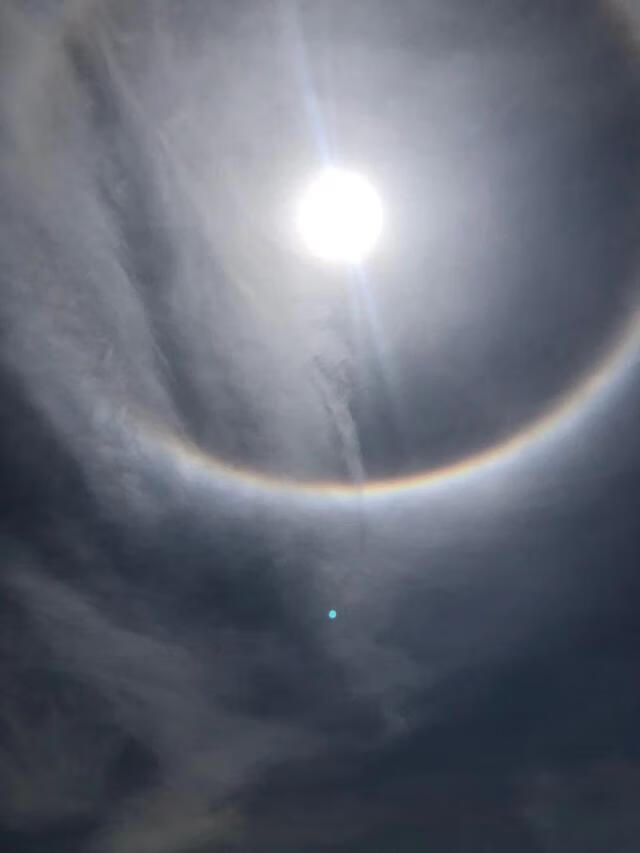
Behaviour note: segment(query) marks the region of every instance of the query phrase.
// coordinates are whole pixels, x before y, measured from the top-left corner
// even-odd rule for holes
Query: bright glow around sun
[[[300,201],[297,213],[297,224],[299,233],[310,252],[319,259],[339,263],[357,263],[363,260],[370,254],[379,238],[382,229],[383,215],[381,200],[375,189],[365,177],[355,172],[336,168],[326,168],[310,183]]]

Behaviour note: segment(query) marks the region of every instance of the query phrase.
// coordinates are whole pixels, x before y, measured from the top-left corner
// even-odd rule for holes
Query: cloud
[[[443,850],[483,843],[548,853],[583,836],[575,828],[590,791],[569,795],[581,770],[557,769],[564,736],[575,731],[578,751],[626,723],[627,699],[606,714],[588,685],[621,664],[613,683],[621,689],[633,667],[631,629],[635,596],[635,401],[567,441],[412,493],[299,496],[294,489],[255,488],[205,459],[300,481],[338,479],[351,483],[420,470],[493,443],[565,388],[608,340],[632,296],[627,274],[635,238],[635,90],[627,56],[592,3],[584,14],[544,4],[525,17],[522,3],[473,7],[408,3],[392,15],[380,4],[303,4],[294,35],[269,4],[123,2],[3,6],[0,12],[0,246],[2,550],[5,555],[1,639],[4,696],[0,714],[0,812],[3,828],[24,837],[76,823],[96,853],[165,853],[201,849],[323,849],[339,843],[416,847],[427,836]],[[388,252],[357,284],[371,314],[353,305],[353,280],[306,260],[288,230],[289,201],[319,158],[304,103],[310,86],[346,156],[370,160],[390,204]],[[627,794],[638,786],[632,765],[596,771],[598,791],[611,779],[632,834]],[[611,644],[602,669],[590,669],[589,631]],[[301,78],[289,39],[302,38],[316,74]],[[576,708],[561,687],[571,670],[583,707]],[[616,806],[593,831],[607,838]],[[562,667],[548,664],[563,649]]]

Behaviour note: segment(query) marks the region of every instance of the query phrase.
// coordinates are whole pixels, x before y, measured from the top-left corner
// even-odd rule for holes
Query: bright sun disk
[[[297,213],[297,224],[299,233],[310,252],[316,257],[326,261],[340,263],[357,263],[363,260],[371,253],[381,233],[383,216],[380,197],[370,182],[363,176],[355,172],[336,168],[328,168],[323,171],[310,183],[300,201]]]

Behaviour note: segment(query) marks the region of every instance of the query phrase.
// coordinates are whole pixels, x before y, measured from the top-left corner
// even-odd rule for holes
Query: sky
[[[640,842],[640,635],[637,625],[640,481],[640,310],[637,283],[640,157],[640,6],[634,2],[531,0],[187,0],[172,4],[155,0],[9,0],[0,7],[0,451],[0,847],[10,853],[507,853],[632,853]],[[357,170],[375,185],[385,211],[380,243],[364,262],[340,267],[309,255],[294,226],[301,189],[326,166]]]

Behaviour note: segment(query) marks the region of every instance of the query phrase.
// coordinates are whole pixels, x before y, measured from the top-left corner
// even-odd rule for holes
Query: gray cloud
[[[474,849],[474,841],[540,853],[579,849],[588,790],[569,793],[584,767],[610,767],[597,749],[628,751],[629,676],[635,614],[636,401],[625,382],[565,435],[465,478],[373,497],[363,487],[368,476],[391,477],[444,463],[500,441],[574,383],[607,347],[637,295],[629,277],[634,257],[638,157],[637,70],[600,3],[567,13],[552,3],[403,3],[395,15],[381,2],[333,4],[131,3],[111,1],[5,5],[0,12],[0,283],[4,595],[1,607],[0,814],[8,845],[53,843],[61,827],[77,827],[73,850],[138,851],[329,849],[332,844],[416,844],[428,834],[435,850]],[[291,200],[318,159],[318,128],[309,125],[309,104],[320,110],[329,142],[349,161],[365,158],[386,193],[391,231],[386,246],[359,281],[307,261],[291,234]],[[359,486],[350,497],[251,485],[203,461],[208,457],[275,477],[336,479]],[[598,791],[615,777],[616,799],[593,832],[604,844],[621,809],[630,836],[638,836],[627,802],[638,787],[632,759],[596,773]],[[611,675],[624,699],[605,712],[585,684]],[[561,768],[563,739],[579,732],[571,770]],[[561,690],[562,675],[571,669],[584,712]],[[592,669],[591,635],[601,640],[603,660]]]

